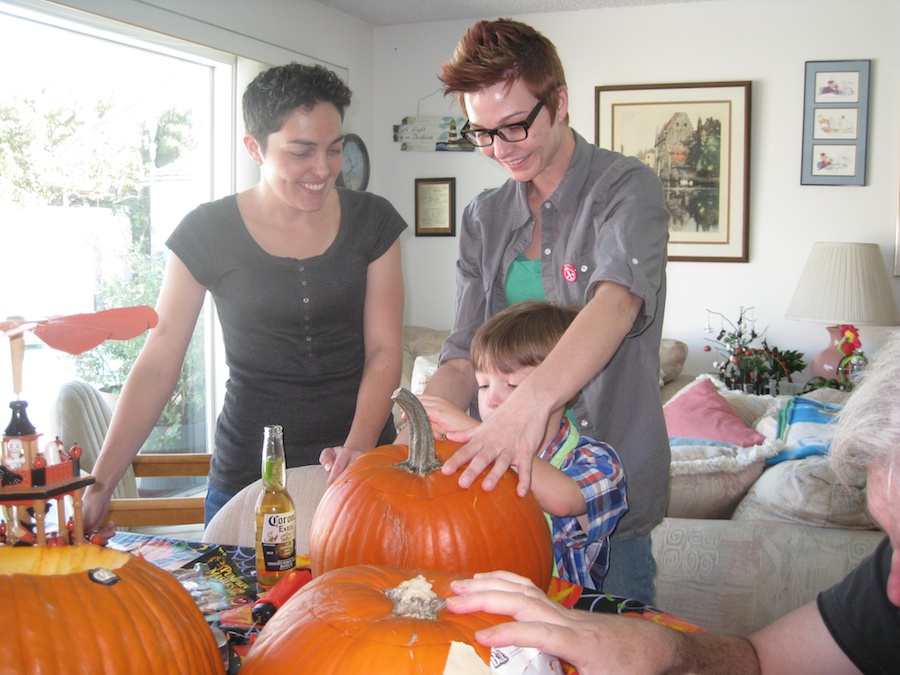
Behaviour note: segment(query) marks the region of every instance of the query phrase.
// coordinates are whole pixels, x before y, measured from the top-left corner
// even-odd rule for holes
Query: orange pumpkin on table
[[[408,570],[375,566],[354,566],[332,571],[314,579],[289,599],[263,628],[241,667],[241,675],[289,673],[392,675],[442,675],[452,641],[470,644],[485,664],[490,662],[490,649],[475,642],[474,633],[490,626],[510,621],[509,617],[483,613],[453,614],[443,608],[441,600],[452,594],[448,586],[457,575],[441,572]],[[399,599],[412,599],[406,604],[419,608],[411,613]]]
[[[0,656],[0,673],[58,673],[91,675],[128,673],[221,674],[225,666],[210,628],[193,599],[172,574],[127,553],[87,544],[79,546],[51,547],[0,547],[0,622],[4,635]]]
[[[378,565],[414,569],[446,571],[461,579],[477,572],[505,569],[527,577],[544,590],[549,586],[552,570],[552,547],[548,523],[533,493],[522,498],[517,495],[517,477],[510,469],[490,493],[478,488],[460,489],[457,475],[445,476],[440,471],[441,461],[450,457],[462,444],[446,441],[434,442],[431,426],[423,406],[413,394],[401,388],[394,395],[409,420],[410,446],[387,445],[365,453],[350,465],[326,491],[315,512],[309,535],[310,561],[313,577],[350,565]]]

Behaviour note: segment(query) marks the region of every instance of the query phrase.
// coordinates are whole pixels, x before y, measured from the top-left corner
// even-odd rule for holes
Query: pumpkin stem
[[[427,581],[424,576],[420,574],[413,578],[402,582],[397,587],[384,590],[388,598],[394,602],[393,615],[428,620],[438,620],[437,612],[445,607],[445,601],[432,590],[432,584]]]
[[[440,468],[442,464],[437,458],[434,442],[432,426],[424,407],[415,395],[406,389],[401,387],[393,393],[392,398],[403,410],[409,422],[409,454],[407,460],[395,465],[406,470],[421,475],[426,475]]]

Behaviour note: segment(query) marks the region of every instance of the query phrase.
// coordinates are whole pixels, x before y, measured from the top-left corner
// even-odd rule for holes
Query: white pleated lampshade
[[[889,277],[878,245],[870,243],[834,242],[816,242],[813,247],[785,316],[790,319],[813,321],[832,324],[844,324],[889,326],[900,325],[900,313],[892,291]]]

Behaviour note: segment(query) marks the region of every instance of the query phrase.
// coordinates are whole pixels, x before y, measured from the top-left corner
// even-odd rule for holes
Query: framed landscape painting
[[[670,261],[748,262],[751,81],[732,82],[606,86],[596,86],[596,144],[638,159],[652,168],[662,181],[670,217],[668,255]]]

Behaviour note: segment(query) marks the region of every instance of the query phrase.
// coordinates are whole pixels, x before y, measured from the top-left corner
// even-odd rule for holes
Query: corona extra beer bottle
[[[256,505],[256,550],[257,580],[263,587],[270,588],[295,567],[296,557],[295,549],[296,535],[295,508],[292,500],[285,487],[286,475],[282,427],[278,425],[265,426],[262,453],[262,474],[263,488]]]

